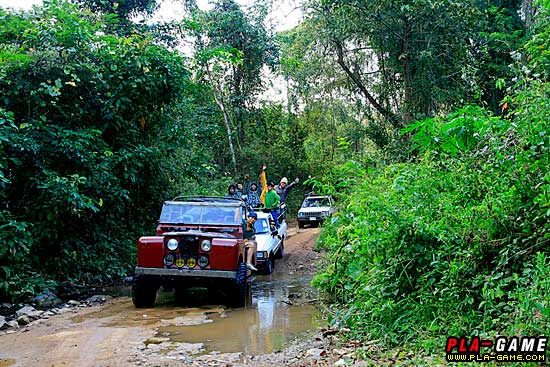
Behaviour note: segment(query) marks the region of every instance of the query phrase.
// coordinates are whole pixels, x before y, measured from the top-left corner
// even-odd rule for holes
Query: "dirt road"
[[[203,366],[288,366],[331,365],[334,359],[331,353],[327,353],[329,340],[319,336],[319,329],[324,323],[315,303],[316,295],[309,285],[312,275],[321,256],[312,250],[319,231],[315,229],[298,230],[291,227],[285,242],[286,256],[276,263],[275,272],[268,276],[257,276],[252,287],[252,301],[247,307],[234,310],[215,305],[202,306],[194,308],[175,307],[170,294],[160,293],[157,299],[158,306],[151,309],[135,309],[129,297],[116,297],[103,306],[75,308],[66,313],[35,321],[27,327],[14,333],[0,336],[0,366],[169,366],[180,365]]]

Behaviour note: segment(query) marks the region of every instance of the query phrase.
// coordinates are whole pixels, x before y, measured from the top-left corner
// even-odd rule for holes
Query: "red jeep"
[[[175,289],[177,299],[190,287],[203,287],[220,290],[227,296],[230,306],[239,307],[245,304],[248,289],[245,246],[243,239],[243,221],[246,216],[246,206],[242,200],[216,197],[178,197],[164,203],[155,236],[141,237],[138,243],[138,262],[135,273],[132,291],[133,304],[137,307],[154,307],[157,290],[161,285],[166,289]]]

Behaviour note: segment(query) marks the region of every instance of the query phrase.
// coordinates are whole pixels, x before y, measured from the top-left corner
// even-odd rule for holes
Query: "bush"
[[[423,346],[429,349],[442,345],[443,341],[431,342],[452,335],[484,335],[506,332],[513,334],[531,331],[535,334],[549,325],[547,303],[541,296],[547,293],[543,274],[549,267],[547,245],[549,236],[548,211],[548,140],[542,132],[548,129],[547,122],[538,122],[535,128],[528,119],[517,118],[513,121],[495,117],[480,107],[466,107],[448,116],[420,121],[405,132],[415,132],[413,139],[419,159],[408,164],[395,164],[374,170],[344,200],[337,218],[321,234],[319,245],[330,249],[332,264],[315,278],[315,282],[338,306],[334,316],[351,328],[352,336],[370,340],[376,339],[388,345],[427,340]]]
[[[112,35],[110,28],[117,19],[111,15],[93,14],[69,2],[50,1],[23,14],[0,9],[0,179],[2,206],[0,213],[0,240],[8,246],[0,249],[0,300],[17,301],[65,279],[91,284],[97,284],[128,274],[134,263],[136,239],[146,230],[151,232],[168,182],[162,180],[161,170],[172,156],[162,155],[158,131],[165,129],[163,111],[191,87],[183,58],[163,47],[156,45],[146,33],[133,33],[127,36]]]

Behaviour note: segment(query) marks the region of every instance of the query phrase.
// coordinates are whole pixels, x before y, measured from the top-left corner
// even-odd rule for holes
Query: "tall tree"
[[[501,106],[505,91],[500,85],[503,80],[508,87],[514,83],[509,76],[512,72],[511,67],[514,61],[512,55],[523,46],[526,40],[525,22],[520,17],[520,11],[522,7],[522,0],[487,0],[479,2],[478,6],[483,14],[479,23],[480,28],[476,38],[472,39],[473,45],[471,52],[476,61],[467,68],[469,80],[477,86],[477,90],[472,91],[473,97],[484,103],[497,114],[502,112]],[[527,12],[529,7],[525,6]]]
[[[468,57],[467,44],[474,34],[474,26],[477,12],[471,1],[460,2],[446,1],[408,1],[404,2],[386,1],[373,2],[363,0],[351,1],[331,0],[327,2],[312,2],[313,18],[322,24],[325,38],[339,64],[366,100],[377,110],[379,114],[397,128],[423,115],[429,115],[461,94],[464,87],[461,78],[461,69]],[[401,97],[392,101],[387,96],[400,92]]]
[[[218,103],[224,112],[224,121],[238,132],[236,143],[239,146],[247,142],[246,130],[247,112],[256,107],[256,96],[265,89],[265,84],[262,78],[262,70],[265,66],[272,67],[277,63],[278,53],[272,32],[265,27],[264,23],[268,8],[257,4],[246,14],[234,0],[220,0],[215,2],[212,10],[202,12],[195,10],[194,14],[198,27],[193,30],[196,38],[196,51],[199,61],[203,66],[203,76],[212,76],[212,68],[209,69],[207,60],[212,56],[218,56],[222,53],[239,57],[239,62],[233,62],[227,67],[222,75],[217,75],[215,80],[209,80],[216,83],[217,91],[216,95],[220,96]],[[226,105],[221,107],[222,99]]]
[[[333,45],[320,35],[325,31],[322,25],[315,19],[307,19],[294,29],[280,33],[278,39],[281,49],[281,60],[280,73],[286,81],[288,112],[300,115],[300,120],[305,123],[318,149],[333,151],[338,148],[338,136],[354,142],[352,147],[354,152],[361,154],[361,150],[369,140],[381,147],[386,146],[390,140],[390,133],[391,126],[382,119],[376,118],[377,112],[339,64],[337,59],[333,54]],[[324,141],[328,144],[322,148],[318,144]],[[365,87],[372,88],[370,83]],[[367,64],[367,59],[361,62]]]
[[[400,1],[332,0],[324,1],[312,0],[306,3],[309,10],[305,24],[314,34],[299,33],[294,42],[304,42],[307,55],[311,49],[327,64],[336,64],[348,80],[348,90],[378,114],[378,120],[385,121],[394,131],[417,119],[433,115],[439,111],[451,109],[455,102],[463,100],[480,100],[496,109],[502,96],[495,88],[495,82],[506,75],[511,51],[521,43],[522,25],[517,15],[520,1],[499,1],[471,0],[459,2],[447,0]],[[318,65],[311,57],[306,62],[310,65]],[[311,39],[306,43],[299,39]],[[381,124],[381,131],[387,129]]]
[[[128,35],[133,33],[137,30],[146,31],[150,27],[136,21],[139,17],[146,18],[150,16],[158,7],[157,0],[69,0],[81,7],[95,13],[112,16],[109,18],[105,18],[109,23],[108,31],[122,35]],[[159,33],[158,38],[164,38]]]

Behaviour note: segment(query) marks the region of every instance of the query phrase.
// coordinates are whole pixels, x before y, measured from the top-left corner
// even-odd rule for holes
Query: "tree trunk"
[[[521,13],[523,20],[525,23],[527,28],[530,28],[537,13],[537,5],[535,5],[533,0],[524,0],[522,3],[521,9]]]
[[[402,40],[402,47],[401,54],[403,73],[404,104],[403,105],[405,109],[404,114],[405,120],[405,124],[412,122],[412,116],[411,110],[415,104],[414,105],[412,90],[412,76],[410,64],[409,51],[409,38],[410,32],[409,27],[409,23],[407,19],[404,20],[403,28],[404,34]]]
[[[402,128],[402,123],[393,113],[382,106],[378,102],[373,96],[367,89],[363,83],[359,75],[351,71],[347,64],[345,63],[343,47],[340,41],[341,40],[333,39],[333,42],[335,46],[337,55],[337,61],[338,63],[363,94],[369,103],[385,118],[396,128]]]
[[[232,160],[233,170],[233,175],[236,175],[237,171],[237,167],[235,151],[234,149],[232,136],[232,132],[229,115],[221,97],[221,92],[219,96],[215,86],[213,86],[213,92],[214,98],[216,103],[220,109],[223,115],[228,137],[228,141]]]

